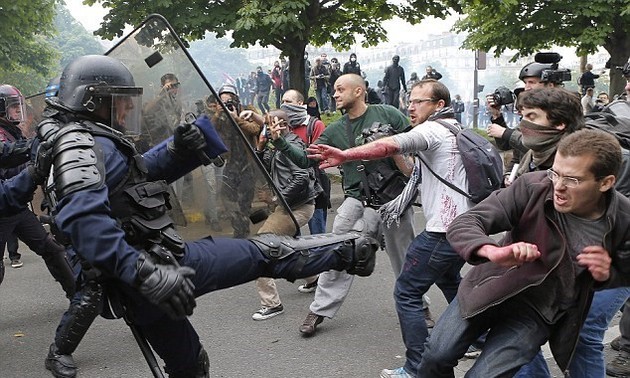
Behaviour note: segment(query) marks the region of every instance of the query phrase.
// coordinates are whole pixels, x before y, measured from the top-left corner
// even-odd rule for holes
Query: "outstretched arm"
[[[308,158],[317,160],[321,160],[320,167],[323,169],[340,165],[347,161],[364,160],[375,160],[395,155],[400,152],[400,147],[397,141],[392,137],[386,137],[366,144],[345,150],[341,150],[337,148],[326,145],[319,145],[313,144],[307,148]]]

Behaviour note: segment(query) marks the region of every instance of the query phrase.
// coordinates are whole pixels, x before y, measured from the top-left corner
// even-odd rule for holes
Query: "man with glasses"
[[[442,123],[448,123],[458,128],[451,105],[450,93],[445,85],[431,78],[414,84],[410,94],[409,114],[413,128],[409,131],[346,150],[324,145],[317,145],[309,147],[310,157],[322,159],[322,169],[356,160],[371,160],[399,154],[415,154],[421,156],[425,163],[416,158],[410,181],[400,197],[385,205],[380,211],[388,224],[397,220],[396,214],[400,214],[417,196],[416,185],[419,189],[426,222],[426,229],[418,235],[407,249],[403,267],[396,281],[394,296],[403,339],[406,347],[406,362],[404,366],[394,369],[384,369],[379,376],[383,378],[393,377],[402,378],[414,376],[421,358],[428,333],[427,324],[424,317],[422,297],[435,282],[449,302],[455,297],[461,277],[460,270],[465,262],[446,240],[446,229],[456,216],[468,210],[472,204],[467,198],[448,186],[431,173],[430,169],[459,188],[468,188],[468,182],[460,154],[456,146],[455,135]],[[400,203],[395,207],[389,207],[394,203]]]
[[[546,170],[524,174],[506,189],[498,191],[453,221],[447,232],[447,239],[464,259],[475,266],[463,278],[456,297],[448,306],[433,331],[428,341],[416,377],[452,377],[454,367],[472,342],[489,329],[483,352],[467,374],[474,377],[512,376],[538,353],[539,347],[548,341],[555,359],[562,371],[568,369],[580,331],[593,297],[593,290],[629,285],[630,200],[613,189],[622,162],[621,147],[613,135],[597,130],[580,130],[560,138],[552,165]],[[536,126],[536,133],[530,133],[533,127],[525,128],[523,134],[526,143],[550,130],[557,130],[553,137],[566,133],[568,128],[576,126],[559,123],[539,108],[530,108],[521,103],[525,121]],[[488,236],[506,231],[504,238],[499,242]],[[579,110],[579,100],[574,96],[576,105]]]

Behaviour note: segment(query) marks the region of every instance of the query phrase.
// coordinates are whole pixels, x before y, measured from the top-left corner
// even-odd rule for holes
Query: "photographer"
[[[244,149],[243,142],[231,124],[229,117],[232,117],[247,139],[250,145],[245,147],[252,148],[257,145],[257,138],[261,128],[255,123],[238,115],[243,111],[236,89],[233,85],[225,84],[219,89],[218,93],[229,114],[225,113],[223,107],[217,107],[217,111],[212,120],[228,148],[229,152],[223,155],[226,160],[224,171],[224,184],[225,190],[221,191],[231,205],[229,212],[235,238],[243,238],[248,236],[250,232],[249,228],[250,224],[249,216],[254,195],[255,171],[254,163]]]
[[[524,164],[520,161],[522,157],[528,150],[521,142],[522,135],[519,129],[509,129],[501,111],[501,106],[514,102],[517,96],[504,87],[498,87],[496,92],[486,97],[491,114],[491,123],[487,129],[488,135],[494,137],[499,148],[503,150],[513,149],[513,155],[511,160],[507,162],[504,170],[505,174],[504,184],[508,187],[511,183],[510,176],[515,168],[523,171],[535,169],[535,165],[530,167],[531,162]],[[519,78],[524,84],[524,91],[540,88],[561,86],[563,81],[567,81],[571,79],[569,70],[559,68],[558,63],[562,57],[556,53],[536,53],[535,62],[529,63],[523,67],[519,74]]]
[[[281,153],[276,149],[268,147],[268,141],[282,137],[290,144],[303,150],[305,146],[299,136],[289,130],[289,118],[284,110],[272,110],[267,116],[257,144],[256,152],[270,174],[274,183],[289,206],[299,226],[304,226],[313,215],[315,207],[315,199],[322,192],[322,188],[316,181],[313,168],[301,168],[296,165],[285,155]],[[262,277],[256,280],[256,287],[261,300],[261,308],[252,315],[253,320],[265,320],[280,314],[284,311],[276,286],[274,279]],[[294,223],[290,216],[282,206],[277,206],[258,231],[259,234],[268,233],[291,236],[297,233]],[[278,200],[271,198],[272,206]]]

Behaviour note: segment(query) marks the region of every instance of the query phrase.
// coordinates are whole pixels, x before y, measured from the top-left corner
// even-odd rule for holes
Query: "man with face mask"
[[[361,69],[360,65],[357,61],[357,57],[356,53],[351,53],[349,59],[349,61],[345,63],[343,69],[342,74],[346,74],[351,73],[359,75],[361,75]]]
[[[385,69],[385,75],[383,79],[383,83],[386,94],[386,103],[399,109],[400,105],[399,99],[401,84],[404,92],[407,92],[407,88],[406,84],[405,75],[403,67],[399,66],[400,57],[396,54],[392,59],[392,64]]]

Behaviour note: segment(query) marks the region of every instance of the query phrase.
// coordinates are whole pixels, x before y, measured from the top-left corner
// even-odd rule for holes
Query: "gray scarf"
[[[421,161],[417,155],[414,155],[414,167],[408,181],[400,195],[391,201],[381,206],[378,211],[384,223],[389,227],[395,222],[399,225],[401,216],[404,212],[412,203],[418,195],[418,186],[421,181]],[[452,107],[448,106],[440,109],[430,116],[427,121],[433,121],[437,119],[450,119],[454,118],[454,113]]]
[[[291,128],[299,127],[300,126],[306,124],[308,115],[305,105],[283,104],[280,107],[281,110],[285,111],[289,119],[289,124]]]

